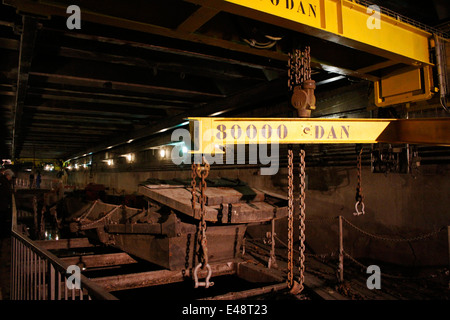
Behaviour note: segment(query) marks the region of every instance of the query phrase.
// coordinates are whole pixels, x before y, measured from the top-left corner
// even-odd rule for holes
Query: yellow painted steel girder
[[[225,118],[202,117],[198,118],[188,118],[190,127],[190,133],[194,143],[194,152],[209,153],[221,153],[221,146],[236,144],[316,144],[333,143],[341,144],[364,143],[396,143],[425,144],[445,146],[450,146],[450,118],[416,119],[335,119],[313,118]]]
[[[430,33],[398,19],[348,0],[186,0],[202,6],[232,13],[276,25],[338,43],[363,51],[378,55],[394,61],[420,66],[431,64],[429,56],[429,43]]]

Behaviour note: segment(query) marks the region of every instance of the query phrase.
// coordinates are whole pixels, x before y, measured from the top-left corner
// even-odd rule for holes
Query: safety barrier
[[[384,7],[378,6],[380,8],[380,12],[391,17],[403,22],[404,22],[431,33],[439,35],[440,37],[447,38],[449,37],[449,35],[441,30],[430,26],[400,14],[394,11]],[[363,5],[367,7],[374,5],[374,3],[370,1],[364,0],[349,0],[362,5]]]
[[[346,258],[365,270],[367,270],[367,266],[356,259],[347,252],[344,247],[344,224],[345,224],[364,235],[378,240],[396,242],[410,242],[424,240],[432,237],[446,230],[448,231],[449,249],[449,267],[450,265],[450,226],[443,226],[431,232],[408,238],[395,238],[378,235],[368,232],[357,226],[342,216],[338,216],[329,218],[306,219],[305,223],[335,223],[337,219],[339,226],[339,250],[325,253],[305,253],[305,256],[322,258],[323,259],[327,257],[338,257],[339,260],[338,265],[338,277],[339,282],[344,282],[344,259]],[[411,280],[412,279],[424,279],[428,277],[407,277],[389,274],[382,271],[381,275],[387,278]],[[273,252],[275,246],[272,241],[267,241],[270,236],[270,232],[266,238],[256,239],[250,239],[254,241],[263,240],[264,244],[270,244]],[[275,234],[273,240],[287,248],[289,246]],[[298,254],[300,252],[294,248],[294,252]],[[269,257],[269,264],[273,262]]]
[[[357,260],[344,250],[343,239],[343,224],[344,222],[355,230],[368,237],[370,237],[378,240],[394,242],[412,242],[426,239],[436,235],[441,232],[448,229],[448,226],[443,226],[431,232],[417,236],[408,238],[394,238],[383,236],[377,235],[366,231],[360,228],[342,216],[338,216],[339,222],[339,243],[339,273],[340,281],[343,282],[344,269],[343,262],[345,257],[346,257],[353,262],[359,266],[367,270],[367,266],[366,266]],[[419,277],[405,277],[387,274],[388,273],[383,272],[382,275],[387,278],[406,279],[416,279]],[[449,237],[450,239],[450,232]]]
[[[79,282],[72,282],[72,273],[68,273],[69,264],[67,265],[52,253],[36,244],[29,238],[19,231],[17,223],[17,211],[14,196],[13,194],[12,205],[12,214],[11,247],[10,296],[11,300],[63,300],[76,299],[81,300],[85,299],[92,300],[117,300],[117,298],[101,287],[91,281],[83,275],[79,273]]]

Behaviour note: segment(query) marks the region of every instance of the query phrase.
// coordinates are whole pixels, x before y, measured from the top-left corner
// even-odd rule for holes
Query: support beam
[[[27,91],[29,77],[37,33],[38,23],[36,19],[28,16],[23,16],[23,27],[20,40],[17,84],[16,95],[14,110],[14,119],[12,131],[12,137],[11,156],[13,160],[18,156],[20,151],[19,140],[21,123],[24,103]]]
[[[88,60],[102,62],[106,62],[117,65],[123,65],[146,69],[156,69],[162,71],[177,73],[184,72],[184,73],[204,77],[223,79],[227,80],[245,78],[261,80],[264,74],[258,68],[250,69],[247,65],[246,68],[236,66],[230,66],[227,62],[226,66],[220,65],[224,62],[215,61],[211,63],[209,57],[205,55],[205,59],[201,59],[188,51],[184,51],[184,56],[180,50],[168,48],[164,51],[160,46],[156,52],[163,51],[168,58],[167,62],[146,59],[132,55],[126,56],[100,52],[95,52],[77,48],[48,46],[42,51],[46,54],[50,54],[55,51],[62,57],[83,60]],[[157,46],[141,44],[139,47],[150,49]],[[182,58],[181,62],[175,61],[169,58],[173,56],[175,58]],[[124,43],[116,39],[112,39],[113,44]],[[220,56],[216,58],[220,61]],[[86,38],[79,36],[83,39],[87,39]],[[170,51],[175,50],[175,52]]]
[[[197,33],[191,33],[181,30],[166,28],[161,26],[145,23],[97,12],[87,11],[83,12],[83,20],[135,31],[148,33],[170,38],[202,44],[256,56],[278,61],[288,61],[288,55],[282,52],[270,50],[253,48],[249,46],[244,42],[239,42],[226,40],[221,37],[213,36]],[[37,5],[32,1],[4,0],[6,4],[14,6],[19,10],[36,14],[49,16],[53,15],[67,17],[66,11],[66,7],[58,3],[47,2]],[[372,81],[379,80],[377,77],[329,64],[324,61],[318,61],[313,57],[311,61],[311,67],[326,71],[359,78]],[[201,3],[204,7],[220,11],[224,1],[206,2],[203,0],[188,0],[191,2]],[[241,15],[242,6],[237,6],[237,12],[231,12]],[[297,22],[294,29],[299,30]],[[73,36],[79,37],[78,33]],[[300,28],[300,31],[305,31]],[[292,29],[290,25],[288,27]]]
[[[77,265],[82,264],[86,269],[93,268],[99,268],[113,266],[138,263],[138,262],[126,253],[122,252],[121,253],[117,253],[94,255],[89,255],[69,257],[62,258],[60,259],[68,265]]]
[[[430,65],[429,44],[431,33],[414,26],[411,19],[406,23],[401,20],[383,13],[377,12],[353,1],[345,0],[325,0],[293,1],[221,0],[187,0],[196,4],[220,9],[227,12],[276,25],[281,25],[289,29],[317,37],[402,63],[417,66]],[[379,26],[374,25],[373,20],[378,18]]]
[[[178,271],[164,270],[159,270],[157,271],[153,271],[129,274],[114,276],[110,276],[98,278],[91,278],[92,281],[106,290],[110,292],[115,291],[133,289],[180,282],[184,281],[188,275],[184,275],[182,270]],[[236,267],[235,263],[228,262],[230,263],[216,264],[211,264],[212,275],[215,276],[230,275],[236,273]],[[199,270],[199,278],[204,278],[207,274],[207,270]]]
[[[194,152],[210,154],[216,153],[223,153],[223,146],[227,145],[263,143],[268,144],[316,144],[331,143],[335,144],[362,143],[395,143],[424,144],[446,146],[450,146],[450,118],[400,119],[333,119],[311,118],[304,119],[294,118],[211,118],[189,118],[191,134],[194,140]]]
[[[387,60],[387,61],[379,63],[366,67],[358,69],[357,72],[364,73],[368,73],[385,68],[392,66],[397,64],[397,62],[389,60]]]
[[[39,247],[48,250],[71,249],[76,248],[80,248],[93,247],[93,245],[89,242],[88,238],[72,238],[72,239],[50,240],[38,240],[34,241]],[[52,160],[50,159],[43,159],[46,160]]]
[[[265,286],[264,287],[247,290],[244,291],[230,292],[226,294],[200,299],[201,300],[233,300],[244,299],[261,295],[266,294],[272,293],[288,289],[287,281],[283,283],[273,285]]]
[[[219,10],[206,7],[201,7],[196,11],[187,19],[177,27],[177,30],[183,32],[192,33],[194,32],[211,19],[218,13],[221,11]]]
[[[125,91],[140,92],[149,94],[150,93],[162,95],[189,97],[199,97],[197,96],[216,98],[223,97],[223,95],[214,93],[196,91],[187,89],[166,87],[136,83],[131,83],[120,81],[116,81],[105,79],[95,79],[83,77],[60,74],[37,72],[31,72],[30,75],[40,77],[45,77],[49,83],[65,84],[70,85],[94,88],[103,88],[108,87],[112,90]]]

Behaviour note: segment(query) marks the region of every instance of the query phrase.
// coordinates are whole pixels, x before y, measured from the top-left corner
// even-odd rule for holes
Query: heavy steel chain
[[[207,226],[205,217],[206,213],[206,199],[207,201],[206,192],[207,186],[206,179],[209,174],[210,166],[204,157],[202,157],[202,164],[192,164],[192,180],[191,184],[192,188],[192,204],[194,216],[195,216],[195,189],[197,176],[201,179],[200,186],[200,194],[199,198],[200,206],[200,220],[198,228],[197,238],[199,249],[197,253],[198,263],[194,270],[195,289],[199,286],[203,286],[207,288],[215,283],[209,281],[211,274],[211,268],[208,262],[208,252],[206,230]],[[205,282],[198,282],[198,272],[200,267],[203,269],[208,268],[208,275]]]
[[[304,256],[305,248],[305,195],[306,191],[305,176],[305,150],[301,148],[300,152],[299,175],[300,180],[299,189],[300,189],[299,196],[299,277],[300,293],[303,289],[304,278],[305,264],[305,254]]]
[[[299,259],[298,263],[299,269],[299,275],[298,282],[294,282],[294,250],[293,246],[294,242],[294,173],[293,175],[294,167],[294,157],[292,147],[289,147],[288,152],[288,246],[288,285],[292,293],[297,294],[301,293],[303,291],[305,264],[305,192],[306,188],[305,179],[305,152],[302,148],[300,152],[299,175],[299,197],[298,201],[299,205]]]
[[[311,69],[310,65],[311,59],[310,52],[310,48],[311,47],[307,46],[304,51],[302,55],[302,59],[303,59],[302,63],[302,67],[304,79],[304,81],[307,80],[311,80]]]
[[[293,152],[292,147],[289,147],[288,152],[288,284],[289,288],[293,288],[294,284],[293,269],[294,258],[293,255],[294,250],[293,249],[293,239],[294,205],[294,187],[293,180],[294,176],[293,171]]]
[[[310,54],[310,47],[306,47],[304,51],[299,50],[295,50],[293,54],[289,53],[288,68],[289,66],[288,73],[289,78],[288,83],[289,90],[293,91],[294,87],[302,84],[306,80],[311,80],[311,70],[310,63],[311,59]]]
[[[355,200],[356,200],[355,208],[356,212],[352,213],[356,216],[360,216],[359,215],[365,214],[365,208],[363,200],[364,200],[364,196],[362,194],[362,185],[361,183],[362,177],[361,173],[362,169],[362,155],[363,149],[361,148],[357,157],[357,183]],[[361,206],[361,209],[359,209],[359,206]]]
[[[298,283],[293,280],[294,252],[293,245],[294,241],[293,237],[294,213],[294,201],[293,166],[294,158],[291,145],[288,150],[288,284],[292,293],[297,294],[303,291],[305,264],[305,198],[305,152],[302,148],[300,152],[299,175],[299,256],[299,276]],[[311,80],[311,66],[310,47],[306,47],[303,51],[297,49],[291,54],[289,54],[288,71],[289,80],[288,85],[290,91],[298,90],[299,87],[303,85],[305,81]],[[299,112],[299,116],[304,117],[308,117],[305,112]],[[296,108],[300,108],[297,104],[293,104]],[[304,92],[304,95],[308,95],[308,92]]]
[[[191,179],[192,177],[191,184],[192,189],[191,192],[192,196],[191,201],[193,212],[195,216],[195,212],[196,194],[196,180],[197,176],[198,164],[197,164],[193,162],[191,166]]]
[[[199,223],[197,240],[199,245],[200,250],[198,253],[198,259],[203,268],[208,262],[207,246],[206,227],[206,221],[205,217],[206,209],[206,199],[207,201],[206,192],[207,186],[206,179],[209,174],[210,168],[209,164],[203,156],[201,165],[193,163],[191,167],[192,169],[192,179],[191,183],[192,189],[191,194],[192,192],[192,207],[194,211],[194,217],[195,215],[196,191],[196,179],[198,176],[201,180],[200,185],[200,194],[199,198],[200,208],[200,221]]]

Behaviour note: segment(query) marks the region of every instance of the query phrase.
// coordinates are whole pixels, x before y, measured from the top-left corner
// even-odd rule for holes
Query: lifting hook
[[[209,281],[211,277],[212,273],[212,272],[211,268],[209,264],[206,264],[206,268],[208,269],[208,273],[206,278],[204,282],[199,282],[198,279],[198,272],[199,268],[203,265],[200,263],[195,267],[194,272],[194,279],[195,285],[194,283],[194,288],[198,288],[199,286],[203,286],[206,288],[207,288],[214,285],[214,282],[211,282]]]

